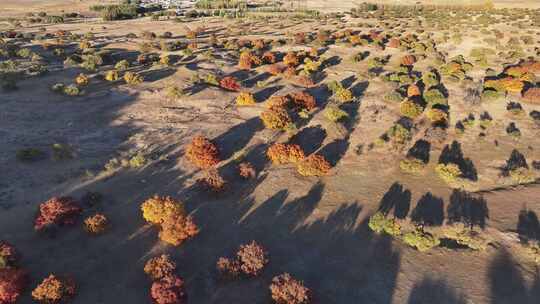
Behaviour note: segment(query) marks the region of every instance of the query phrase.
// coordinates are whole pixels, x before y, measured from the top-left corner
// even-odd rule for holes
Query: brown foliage
[[[405,66],[413,66],[416,61],[416,60],[415,56],[411,55],[406,55],[401,58],[401,64]]]
[[[212,167],[219,163],[219,153],[218,149],[211,141],[206,138],[202,136],[196,136],[188,146],[186,150],[186,155],[189,161],[197,166],[202,169],[207,169]]]
[[[415,84],[411,84],[407,89],[407,96],[410,97],[419,96],[421,95],[420,88],[416,85]]]
[[[236,254],[236,259],[230,259],[222,257],[217,260],[216,267],[221,274],[233,277],[237,277],[241,273],[250,276],[256,276],[260,274],[268,261],[267,253],[263,247],[253,240],[251,243],[242,245],[240,247]]]
[[[293,144],[288,144],[276,143],[268,148],[267,153],[267,157],[275,164],[296,163],[301,161],[306,157],[300,146]]]
[[[304,286],[302,282],[298,281],[291,277],[289,273],[285,273],[280,275],[273,278],[270,286],[271,296],[275,303],[280,304],[306,304],[310,302],[310,290]]]
[[[184,289],[184,281],[179,277],[175,275],[168,275],[157,281],[153,282],[151,289],[151,297],[154,303],[159,304],[181,304],[186,303],[186,295]]]
[[[301,175],[306,176],[323,176],[328,174],[331,169],[331,166],[325,158],[321,155],[316,154],[312,154],[304,160],[298,163],[298,171]]]
[[[202,178],[198,179],[199,183],[207,188],[216,192],[221,192],[224,188],[226,183],[222,176],[221,176],[217,170],[213,169],[206,171]]]
[[[26,272],[20,269],[12,268],[0,268],[0,303],[5,304],[10,304],[15,303],[23,291],[28,282]]]
[[[164,254],[163,255],[149,259],[146,263],[144,267],[144,271],[150,278],[154,280],[158,280],[164,277],[172,274],[176,268],[176,263],[170,259],[170,255]]]
[[[285,68],[283,65],[279,64],[273,64],[269,66],[268,65],[267,72],[275,76],[280,74],[284,72]]]
[[[0,241],[0,268],[3,268],[3,266],[8,266],[12,265],[17,262],[18,256],[17,252],[15,248],[15,247],[11,245],[11,244],[5,241]],[[6,265],[1,265],[4,264]]]
[[[88,217],[84,220],[84,227],[86,231],[92,234],[98,234],[103,233],[106,229],[108,225],[108,220],[106,216],[102,214],[99,213]]]
[[[536,104],[540,104],[540,88],[529,88],[523,95],[523,100],[530,103]]]
[[[263,62],[267,63],[268,64],[272,64],[276,63],[277,60],[275,54],[272,52],[268,51],[263,54],[262,57]]]
[[[37,301],[43,303],[58,303],[67,299],[71,297],[75,294],[75,286],[74,282],[70,279],[65,279],[56,277],[55,275],[51,274],[40,283],[32,292],[32,298]]]
[[[238,167],[240,176],[246,179],[251,179],[256,177],[256,171],[252,164],[248,162],[241,162]]]
[[[162,229],[159,234],[160,239],[163,241],[173,245],[178,246],[188,239],[193,237],[198,234],[199,230],[192,217],[181,214],[174,214],[167,218],[164,222],[161,227]]]
[[[54,197],[40,204],[38,214],[34,222],[34,230],[41,230],[52,225],[65,225],[74,224],[76,217],[81,213],[82,209],[79,207],[74,199],[70,197]]]
[[[298,65],[299,63],[299,59],[295,53],[293,52],[289,52],[284,56],[283,61],[283,63],[288,66],[293,67]]]
[[[306,92],[298,92],[290,94],[290,96],[294,104],[299,107],[308,110],[308,111],[313,109],[316,108],[316,102],[314,97],[308,93]]]

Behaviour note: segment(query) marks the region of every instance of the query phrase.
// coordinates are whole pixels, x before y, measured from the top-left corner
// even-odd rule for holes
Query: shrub
[[[198,234],[199,230],[192,217],[188,216],[184,214],[177,213],[170,216],[162,223],[161,230],[159,234],[160,239],[165,242],[173,245],[178,246],[187,240],[193,237]]]
[[[271,108],[264,111],[260,114],[260,118],[261,118],[265,127],[269,129],[278,130],[284,130],[288,128],[292,124],[292,120],[288,113],[285,109],[276,107]]]
[[[413,119],[417,117],[422,113],[423,109],[421,106],[412,100],[408,99],[406,99],[400,103],[400,111],[403,116]]]
[[[401,160],[400,163],[400,169],[406,173],[415,174],[421,171],[425,167],[425,163],[421,160],[416,158],[406,158],[408,159]]]
[[[75,83],[80,86],[85,86],[89,84],[89,77],[86,75],[82,73],[78,75],[75,80]]]
[[[521,167],[509,171],[510,176],[516,183],[521,184],[533,183],[536,179],[532,171],[526,168]]]
[[[37,301],[43,303],[58,303],[66,300],[71,297],[75,294],[75,285],[73,281],[69,279],[65,279],[59,278],[52,274],[40,283],[32,292],[32,298]]]
[[[143,76],[132,72],[126,72],[123,77],[125,81],[128,85],[136,85],[141,84],[144,80]]]
[[[250,69],[254,66],[262,64],[262,60],[248,51],[243,51],[240,55],[238,66],[241,69],[248,70]]]
[[[314,97],[308,93],[306,92],[296,92],[289,95],[294,105],[295,105],[300,108],[305,110],[310,111],[316,108],[316,102]]]
[[[21,149],[16,152],[16,156],[17,160],[24,162],[31,162],[39,160],[44,158],[46,154],[42,151],[36,148],[23,148],[25,149]]]
[[[411,97],[420,96],[421,94],[420,88],[416,85],[414,84],[412,84],[408,86],[407,91],[407,97]],[[401,95],[400,96],[401,98]]]
[[[255,178],[256,176],[256,171],[252,164],[248,162],[241,162],[238,167],[239,171],[239,175],[244,178],[247,179]]]
[[[343,103],[352,102],[354,97],[351,90],[344,88],[338,88],[336,92],[335,91],[335,96],[337,100]]]
[[[249,92],[241,92],[237,98],[236,99],[236,104],[239,106],[246,106],[253,105],[256,103],[253,94]]]
[[[238,91],[240,90],[240,86],[235,78],[231,76],[228,76],[221,79],[220,83],[220,87],[222,87],[224,89],[232,91]]]
[[[118,80],[119,76],[119,74],[117,70],[110,70],[106,72],[105,77],[106,80],[111,82],[114,81]]]
[[[403,241],[408,245],[415,248],[420,251],[424,252],[439,245],[440,243],[440,239],[430,234],[419,229],[416,230],[403,235]]]
[[[378,212],[371,216],[368,223],[369,228],[373,231],[377,233],[384,232],[392,236],[396,237],[401,234],[401,227],[395,220],[391,218],[387,218],[382,212]]]
[[[102,214],[99,213],[88,217],[84,220],[84,227],[87,232],[93,234],[99,234],[103,233],[106,229],[108,225],[108,220],[106,216]]]
[[[233,277],[235,277],[242,273],[249,276],[258,276],[268,262],[267,252],[263,247],[253,240],[250,244],[242,244],[236,254],[236,259],[220,258],[216,265],[217,269],[223,274]]]
[[[0,241],[0,269],[6,268],[6,267],[10,266],[14,266],[14,265],[18,258],[18,255],[14,246],[5,241]]]
[[[532,87],[534,88],[529,88],[523,95],[523,100],[530,103],[536,104],[540,104],[540,88],[538,88]]]
[[[402,57],[400,63],[404,66],[413,66],[416,61],[416,60],[415,56],[411,55],[406,55]]]
[[[350,116],[346,112],[335,106],[329,106],[325,109],[324,113],[325,117],[334,123],[345,120]]]
[[[159,304],[182,304],[186,303],[186,295],[184,289],[184,281],[176,275],[168,275],[153,283],[151,287],[151,297],[154,303]]]
[[[65,95],[72,96],[77,96],[81,94],[81,91],[77,86],[73,85],[70,85],[63,87],[63,92]]]
[[[206,138],[202,136],[197,136],[192,139],[192,141],[186,149],[186,156],[191,163],[202,169],[208,169],[218,164],[220,160],[219,157],[219,150],[211,141]]]
[[[162,197],[155,195],[142,203],[141,208],[143,214],[143,218],[148,222],[152,224],[162,224],[168,218],[175,214],[179,214],[184,215],[185,211],[183,203],[172,198],[167,196]]]
[[[451,163],[445,164],[441,163],[436,166],[435,170],[438,174],[441,179],[448,183],[452,183],[456,181],[462,174],[462,173],[458,165]]]
[[[443,105],[447,105],[447,101],[445,96],[437,89],[430,89],[425,92],[423,97],[428,104],[433,106],[438,104]]]
[[[16,303],[18,299],[24,290],[27,284],[28,279],[26,272],[20,269],[14,268],[0,268],[0,303],[5,304],[12,304]]]
[[[206,171],[203,177],[197,180],[198,183],[202,185],[208,189],[218,192],[222,191],[225,187],[226,182],[225,181],[218,171],[214,169],[209,169],[211,170]]]
[[[397,123],[396,123],[388,130],[386,134],[389,139],[391,139],[394,144],[401,145],[406,143],[411,137],[411,132],[401,124]]]
[[[176,267],[176,263],[170,259],[170,255],[164,254],[163,255],[149,259],[146,263],[144,267],[144,272],[153,280],[157,280],[161,279],[166,276],[171,275],[175,271]]]
[[[330,163],[321,155],[313,154],[306,158],[302,161],[298,163],[297,172],[303,176],[323,176],[328,174],[331,169]]]
[[[305,155],[300,146],[293,144],[289,144],[275,143],[268,148],[267,153],[267,157],[271,160],[273,164],[297,163],[305,159]]]
[[[291,101],[289,97],[290,96],[271,96],[266,102],[266,106],[268,109],[277,108],[285,108],[289,107]]]
[[[116,63],[114,67],[115,70],[122,71],[127,70],[130,66],[129,62],[128,61],[124,59]]]
[[[295,279],[288,273],[285,273],[280,275],[273,278],[270,286],[271,296],[274,302],[278,304],[305,304],[310,303],[310,290],[304,286],[302,282]]]
[[[297,66],[299,63],[299,59],[295,53],[293,52],[289,52],[284,56],[283,61],[283,63],[288,66],[291,67]]]
[[[432,71],[428,71],[428,72],[423,73],[422,77],[422,81],[427,89],[428,88],[436,86],[439,84],[439,81],[436,73]]]
[[[52,225],[67,225],[74,224],[76,217],[81,213],[82,209],[79,207],[74,199],[70,197],[54,197],[40,204],[38,214],[34,221],[34,229],[39,231],[49,227]]]
[[[73,158],[74,154],[73,150],[71,146],[67,144],[57,143],[56,143],[51,146],[53,153],[53,159],[57,161],[69,159]]]
[[[460,224],[453,225],[447,226],[442,230],[442,236],[449,239],[456,241],[460,245],[466,246],[471,249],[480,251],[485,250],[490,242],[490,240],[482,236],[481,233],[475,231],[467,228]]]
[[[434,108],[432,108],[425,112],[427,117],[433,124],[446,124],[448,121],[448,114],[444,111],[440,109]]]

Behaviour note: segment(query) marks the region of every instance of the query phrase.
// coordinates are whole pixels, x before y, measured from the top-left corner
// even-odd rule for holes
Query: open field
[[[508,10],[473,11],[465,9],[416,12],[401,8],[394,10],[359,10],[348,14],[309,15],[268,12],[264,18],[252,13],[249,18],[149,16],[126,20],[105,21],[100,18],[68,17],[56,24],[31,21],[29,16],[3,22],[0,33],[0,169],[0,303],[32,303],[40,300],[35,288],[51,273],[75,282],[75,296],[68,287],[60,293],[72,303],[247,303],[510,304],[537,304],[540,298],[540,184],[540,11]],[[1,17],[23,16],[25,12],[88,12],[89,1],[3,1]],[[304,300],[281,300],[272,279],[286,272],[310,289]],[[148,260],[166,253],[178,266],[163,278],[148,276],[143,269]],[[237,248],[254,240],[264,248],[265,255],[251,248],[249,258],[234,260]],[[12,270],[26,270],[27,282],[12,290],[6,287]],[[105,216],[108,224],[89,227],[87,219],[97,214]],[[165,301],[159,289],[173,279],[182,279],[166,289],[174,300]],[[4,241],[16,248],[21,257],[13,259]],[[229,257],[228,267],[219,267],[219,257]]]

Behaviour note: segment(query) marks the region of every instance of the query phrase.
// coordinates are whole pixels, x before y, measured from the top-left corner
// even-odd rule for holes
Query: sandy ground
[[[353,77],[350,86],[361,100],[349,109],[356,119],[345,131],[330,124],[319,111],[303,127],[297,141],[307,152],[317,151],[330,159],[334,167],[331,175],[320,179],[300,177],[294,168],[270,166],[264,154],[269,143],[287,137],[264,129],[258,117],[264,106],[239,108],[234,105],[235,94],[208,87],[178,101],[167,100],[160,90],[171,83],[183,84],[198,71],[218,69],[216,63],[194,61],[169,68],[153,69],[146,74],[147,81],[139,87],[91,85],[83,97],[66,97],[49,93],[50,85],[72,79],[82,70],[74,68],[21,82],[19,91],[0,94],[0,167],[4,168],[0,184],[0,218],[1,238],[10,240],[23,254],[22,264],[31,271],[33,285],[50,272],[71,274],[80,285],[78,294],[72,303],[147,303],[149,284],[141,268],[148,257],[164,252],[170,253],[179,264],[179,274],[185,278],[190,303],[269,303],[268,284],[274,275],[287,271],[301,279],[314,291],[315,303],[376,303],[381,304],[464,303],[537,303],[540,296],[540,275],[532,262],[518,255],[508,243],[500,243],[483,252],[443,249],[421,253],[389,238],[373,234],[367,227],[367,219],[396,182],[411,193],[411,210],[427,192],[441,199],[447,207],[452,190],[437,177],[433,168],[442,148],[453,140],[454,133],[432,148],[430,164],[423,175],[411,176],[400,172],[397,161],[406,153],[375,149],[358,155],[357,146],[371,143],[399,117],[398,107],[384,102],[381,97],[390,89],[378,80],[368,81]],[[524,206],[540,214],[540,186],[532,186],[493,191],[501,183],[496,168],[502,165],[514,147],[524,153],[529,161],[540,160],[538,128],[527,116],[515,118],[523,134],[518,142],[505,134],[504,127],[509,120],[505,111],[505,103],[485,104],[472,108],[464,102],[460,87],[448,85],[452,121],[488,110],[492,114],[495,126],[481,142],[474,131],[459,138],[465,156],[473,160],[480,178],[473,190],[482,190],[490,211],[489,230],[496,234],[515,230],[519,212]],[[53,196],[70,195],[80,199],[87,191],[100,192],[105,198],[97,208],[86,211],[85,215],[99,210],[108,215],[113,228],[102,237],[89,237],[79,228],[61,230],[52,238],[33,232],[32,223],[38,204]],[[177,249],[157,242],[157,231],[144,223],[139,207],[141,202],[156,193],[182,199],[201,227],[201,234]],[[229,181],[227,192],[220,194],[210,194],[197,188],[194,181],[202,174],[183,158],[184,148],[195,134],[204,134],[220,146],[223,163],[219,170]],[[232,253],[240,244],[256,239],[269,249],[271,262],[260,278],[225,282],[216,279],[215,262],[218,257]],[[105,24],[100,22],[49,26],[48,31],[67,29],[83,33],[92,29],[99,37],[112,36],[106,48],[133,52],[137,43],[124,38],[125,34],[144,30],[184,35],[185,27],[170,21],[154,22],[144,19]],[[55,142],[68,143],[76,149],[76,159],[61,161],[46,160],[29,164],[17,162],[14,154],[22,147],[37,147],[46,151]],[[141,169],[123,169],[116,173],[102,172],[103,166],[112,156],[141,150],[153,155],[150,162]],[[347,59],[351,51],[343,46],[331,46],[326,55],[344,59],[327,69],[328,79],[342,80],[355,75],[355,68]],[[289,92],[300,89],[283,79],[264,89],[255,89],[261,73],[235,73],[258,97]],[[309,23],[277,31],[266,23],[254,24],[255,37],[279,36],[288,31],[313,30],[323,25]],[[237,178],[234,158],[240,154],[258,169],[258,178],[247,182]],[[221,34],[232,34],[219,19],[205,22],[207,28]],[[321,108],[327,101],[320,89],[314,88],[312,92]],[[224,62],[224,73],[235,72],[234,63]],[[465,52],[469,44],[465,44],[449,52]],[[523,104],[527,113],[540,107]],[[31,303],[27,292],[20,303]]]

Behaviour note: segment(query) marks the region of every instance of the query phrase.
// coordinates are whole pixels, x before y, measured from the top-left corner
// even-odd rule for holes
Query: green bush
[[[19,161],[26,162],[31,162],[36,161],[41,159],[45,156],[44,152],[36,148],[24,148],[26,149],[21,149],[16,152],[16,157]]]
[[[110,5],[105,7],[101,9],[101,16],[104,21],[108,21],[137,18],[138,13],[137,6],[128,4],[123,4],[121,5]]]
[[[458,165],[451,163],[445,164],[441,163],[436,166],[435,170],[438,174],[440,178],[444,180],[445,182],[450,183],[456,182],[457,180],[462,174],[461,170],[459,169]]]
[[[425,167],[425,163],[421,160],[416,158],[406,158],[408,159],[401,160],[400,163],[400,169],[406,173],[415,174],[419,173]]]
[[[400,103],[400,111],[403,116],[413,119],[417,117],[423,112],[423,108],[417,103],[412,100],[408,99],[406,99]]]
[[[403,241],[408,245],[415,248],[420,251],[424,252],[435,247],[439,246],[440,242],[440,239],[430,234],[419,229],[412,232],[409,232],[403,235]]]
[[[382,212],[378,212],[371,216],[368,223],[369,228],[373,231],[377,233],[383,232],[395,237],[401,235],[401,227],[395,220],[391,218],[387,218]]]

